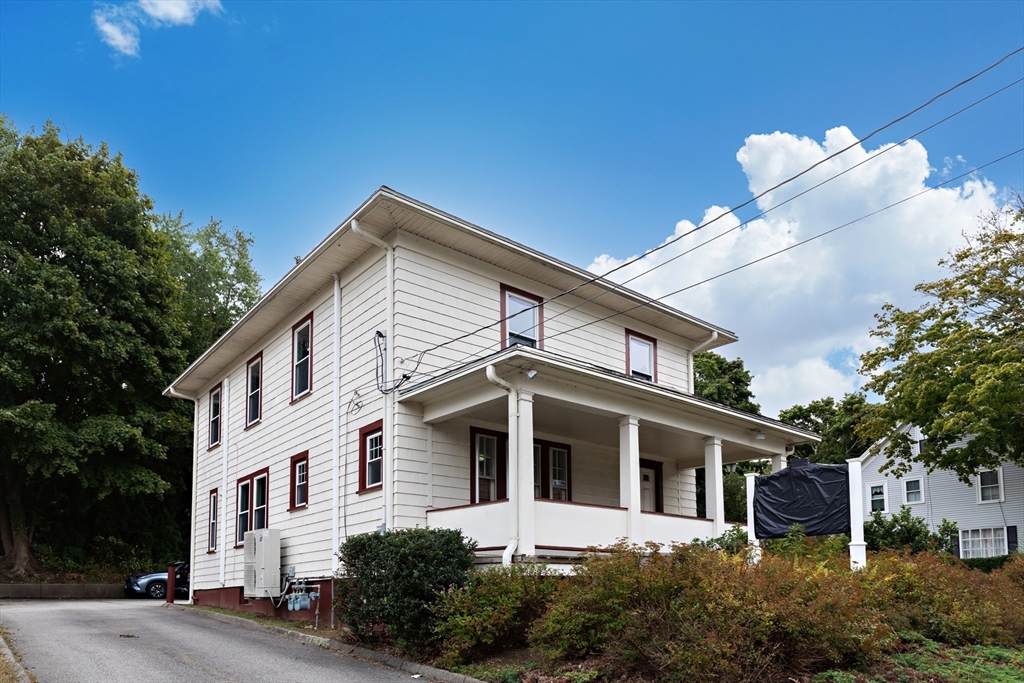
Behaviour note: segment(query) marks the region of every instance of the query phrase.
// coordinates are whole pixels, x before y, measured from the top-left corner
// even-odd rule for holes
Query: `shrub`
[[[944,519],[937,534],[930,532],[924,519],[912,514],[909,506],[901,505],[900,511],[887,517],[877,510],[864,525],[864,533],[868,551],[878,551],[884,549],[904,550],[908,549],[915,553],[929,550],[944,550],[948,552],[952,551],[951,538],[956,538],[956,524]]]
[[[542,565],[528,564],[517,564],[473,573],[467,585],[461,588],[451,587],[440,594],[432,609],[436,621],[434,631],[440,643],[440,660],[441,666],[451,666],[502,649],[525,646],[529,628],[546,610],[553,591],[561,577],[548,573]]]
[[[1009,554],[991,557],[962,559],[963,563],[972,569],[978,570],[983,572],[988,573],[996,569],[1002,568],[1010,558]]]
[[[748,536],[746,528],[742,526],[733,526],[728,529],[720,536],[715,538],[701,539],[696,538],[692,541],[692,545],[712,549],[717,549],[732,555],[746,553],[748,549]]]
[[[819,562],[791,561],[767,553],[758,565],[750,565],[744,556],[729,556],[709,548],[681,545],[662,555],[656,548],[619,545],[609,555],[588,557],[577,575],[563,582],[556,591],[548,613],[537,622],[530,639],[554,658],[578,658],[597,652],[621,674],[640,673],[666,680],[765,681],[864,659],[892,640],[891,630],[881,623],[878,611],[866,602],[861,587],[850,572],[832,571]]]
[[[390,639],[402,649],[415,652],[426,648],[432,637],[433,620],[430,608],[438,592],[451,586],[462,587],[472,564],[475,542],[464,539],[458,530],[418,529],[391,531],[384,534],[370,533],[350,537],[340,546],[339,555],[344,567],[337,583],[337,605],[341,616],[359,639],[367,640]]]
[[[1016,552],[1010,556],[997,573],[1002,576],[1018,589],[1024,595],[1024,553]]]
[[[762,548],[766,552],[793,560],[803,558],[824,562],[834,561],[839,557],[846,554],[850,540],[847,535],[832,535],[809,537],[804,534],[803,527],[795,523],[788,531],[784,538],[776,539],[767,539],[762,541]]]

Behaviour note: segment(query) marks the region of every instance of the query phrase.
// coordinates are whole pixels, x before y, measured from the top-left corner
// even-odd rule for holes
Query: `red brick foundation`
[[[287,600],[282,601],[280,608],[276,608],[269,598],[247,599],[243,597],[243,588],[239,586],[211,589],[196,589],[193,595],[194,603],[198,605],[228,609],[236,611],[288,620],[313,623],[317,613],[318,602],[320,623],[330,622],[330,613],[333,595],[333,582],[329,579],[312,582],[321,596],[321,600],[312,602],[310,610],[291,611],[287,610]]]

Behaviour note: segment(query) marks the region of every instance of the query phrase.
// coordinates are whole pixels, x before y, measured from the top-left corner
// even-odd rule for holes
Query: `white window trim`
[[[209,392],[208,421],[208,448],[213,448],[220,445],[223,436],[224,422],[223,418],[224,412],[222,387],[219,385]],[[215,442],[213,439],[213,427],[215,420],[217,425],[217,438]],[[217,402],[217,415],[213,414],[214,396]]]
[[[1002,466],[992,469],[982,469],[975,477],[975,483],[977,503],[981,505],[992,504],[996,504],[1005,502],[1004,491],[1004,485],[1003,468]],[[981,472],[996,472],[998,476],[999,492],[998,500],[982,500],[981,483]]]
[[[1003,540],[1003,547],[1004,555],[1008,550],[1008,545],[1007,530],[1006,525],[1002,527],[984,527],[968,529],[963,529],[959,530],[958,538],[960,557],[964,559],[974,559],[973,554],[971,558],[964,558],[964,548],[963,544],[964,534],[973,531],[982,531],[986,529],[992,529],[994,532],[1001,529]],[[997,557],[1000,555],[986,555],[980,557]]]
[[[655,358],[655,344],[647,338],[644,338],[632,333],[628,333],[628,344],[632,345],[634,341],[646,347],[647,351],[647,358],[649,373],[643,373],[636,369],[637,374],[646,375],[645,377],[638,377],[634,373],[634,359],[631,347],[629,350],[630,364],[627,375],[628,374],[632,377],[652,382],[656,379],[654,371],[656,361]]]
[[[262,417],[262,390],[263,386],[262,371],[262,354],[252,359],[247,365],[245,377],[246,387],[246,403],[245,407],[246,423],[247,428],[261,421]],[[259,386],[254,392],[251,388],[251,377],[252,367],[259,365]],[[249,408],[254,395],[257,400],[257,415],[251,420]]]
[[[877,486],[883,486],[883,509],[879,511],[885,514],[889,514],[890,510],[888,504],[888,480],[884,480],[879,483],[866,483],[867,503],[867,514],[869,515],[873,514],[872,502],[871,489]]]
[[[906,479],[902,481],[903,504],[908,505],[918,505],[924,503],[925,501],[924,479],[921,477],[917,477],[910,479]],[[917,501],[909,501],[908,496],[907,484],[914,481],[920,482],[920,487],[919,491],[921,495],[921,500]]]
[[[313,376],[312,358],[313,352],[313,320],[311,314],[293,328],[292,333],[292,349],[291,353],[292,373],[292,398],[293,402],[312,392]],[[306,357],[298,360],[296,356],[298,346],[297,341],[299,335],[303,329],[308,329],[309,349]],[[299,366],[303,361],[307,361],[306,377],[307,388],[303,391],[296,394],[297,382],[300,375]]]

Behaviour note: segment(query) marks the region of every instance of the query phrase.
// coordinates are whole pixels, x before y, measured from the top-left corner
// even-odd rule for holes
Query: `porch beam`
[[[704,438],[705,450],[705,480],[706,502],[706,515],[712,519],[713,537],[721,536],[725,529],[724,508],[724,485],[722,471],[722,438],[709,436]]]
[[[640,471],[639,432],[639,417],[628,415],[619,418],[620,432],[620,464],[619,471],[620,493],[620,506],[627,508],[627,539],[630,543],[637,544],[642,542],[641,519]]]
[[[443,398],[428,402],[423,404],[423,422],[433,424],[456,418],[477,409],[483,404],[493,400],[504,398],[507,393],[489,382],[466,390],[457,392]]]

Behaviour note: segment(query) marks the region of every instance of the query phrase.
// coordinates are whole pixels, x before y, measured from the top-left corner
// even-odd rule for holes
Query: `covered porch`
[[[502,553],[504,559],[576,555],[591,546],[608,547],[622,538],[631,543],[655,542],[663,545],[719,536],[726,530],[722,465],[758,459],[772,459],[774,470],[784,466],[787,448],[817,437],[794,427],[707,401],[670,387],[661,386],[542,351],[516,346],[429,382],[407,388],[398,398],[404,405],[417,404],[425,424],[460,435],[469,442],[466,488],[450,501],[461,503],[427,509],[427,526],[458,529],[477,542],[479,553]],[[705,516],[697,517],[696,469],[706,468]]]

